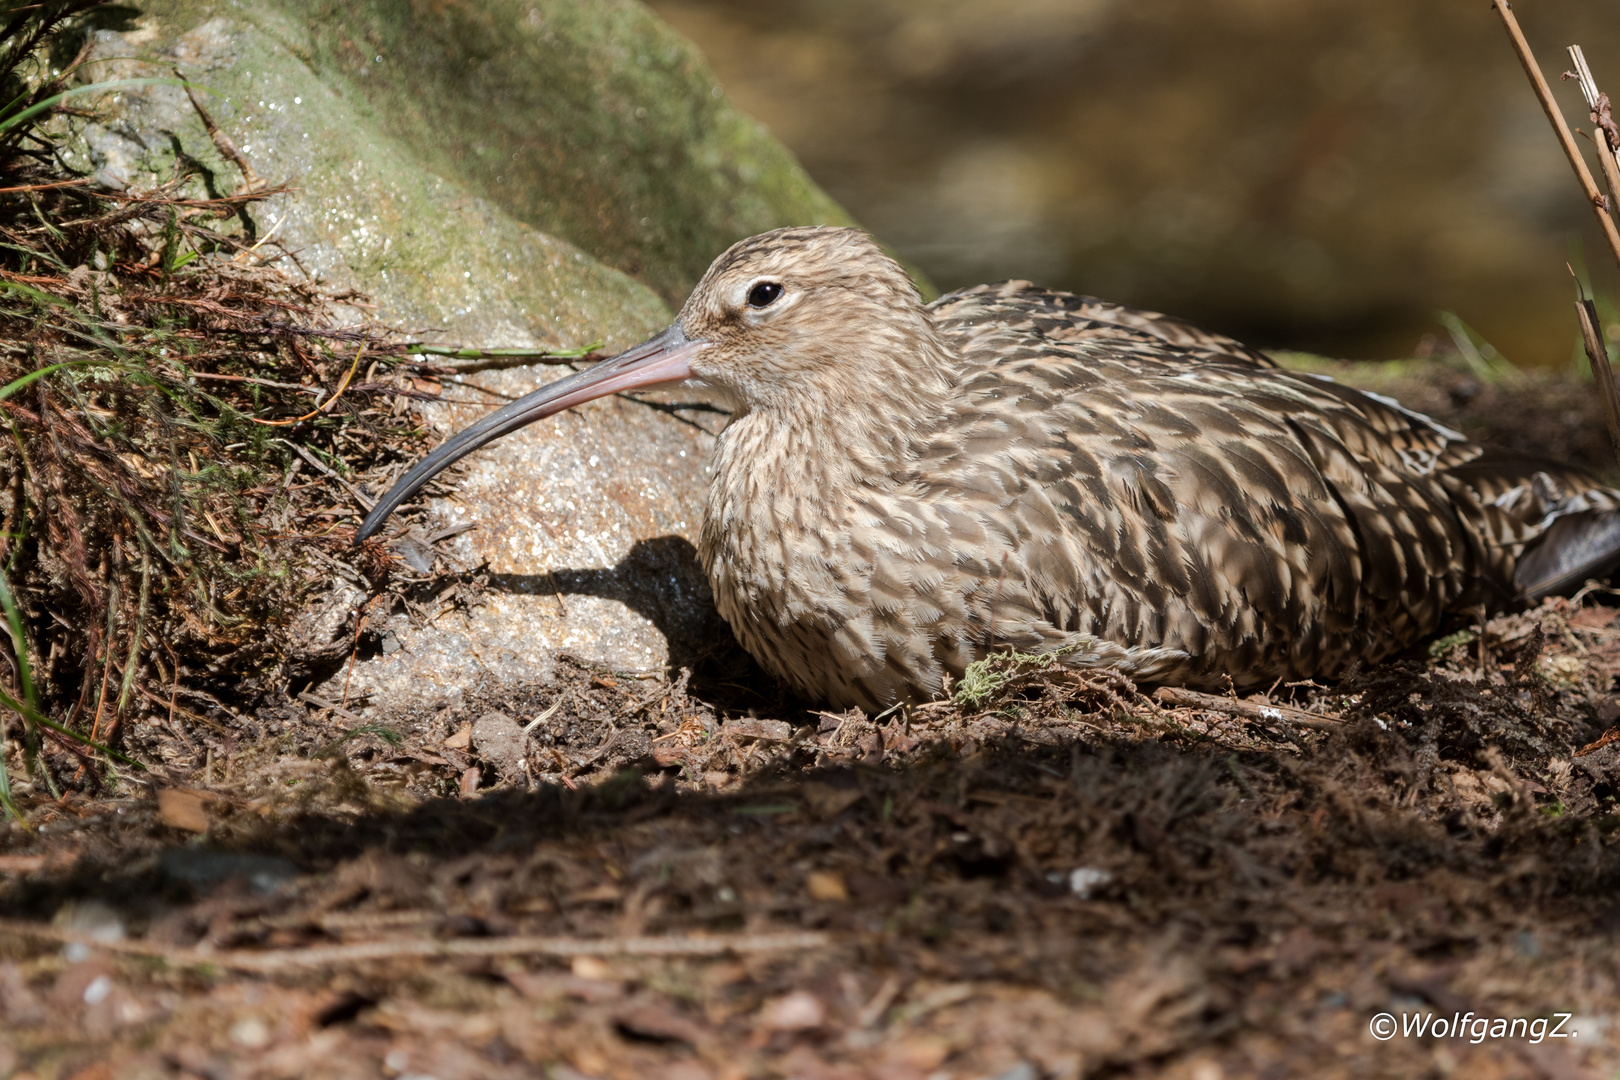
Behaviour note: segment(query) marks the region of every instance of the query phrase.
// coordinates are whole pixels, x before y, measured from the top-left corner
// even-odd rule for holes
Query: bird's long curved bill
[[[671,385],[693,377],[688,360],[709,343],[688,339],[679,321],[658,335],[587,370],[549,384],[509,404],[460,431],[419,462],[376,503],[355,534],[355,544],[373,535],[400,504],[445,468],[485,444],[529,424],[588,401],[622,391]]]

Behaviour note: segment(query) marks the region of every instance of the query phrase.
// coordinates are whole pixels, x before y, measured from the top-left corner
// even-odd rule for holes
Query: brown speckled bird
[[[857,229],[791,227],[740,241],[715,261],[668,330],[613,359],[539,389],[457,434],[403,477],[363,523],[356,539],[371,535],[398,504],[450,463],[499,435],[600,395],[699,378],[730,401],[733,418],[720,436],[698,549],[721,612],[747,650],[796,691],[833,705],[870,708],[939,696],[945,679],[996,648],[1058,653],[1070,667],[1116,666],[1139,681],[1207,687],[1336,674],[1355,662],[1380,660],[1434,632],[1448,612],[1481,604],[1496,608],[1563,589],[1620,562],[1620,493],[1559,464],[1500,456],[1397,403],[1313,376],[1281,370],[1259,352],[1176,319],[1014,281],[959,290],[925,306],[906,272]]]

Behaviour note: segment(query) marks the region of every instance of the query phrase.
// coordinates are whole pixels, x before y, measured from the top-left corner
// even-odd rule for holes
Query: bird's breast
[[[947,669],[959,670],[976,655],[973,594],[976,578],[966,551],[975,535],[989,537],[980,522],[949,521],[900,478],[876,484],[869,475],[856,480],[827,465],[827,458],[791,451],[792,438],[745,421],[740,430],[728,429],[718,451],[698,550],[720,610],[744,647],[772,672],[805,694],[838,704],[877,707],[898,700],[937,695]]]

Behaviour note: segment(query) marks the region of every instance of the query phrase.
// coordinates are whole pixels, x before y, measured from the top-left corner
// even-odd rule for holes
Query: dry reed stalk
[[[1609,200],[1601,193],[1552,94],[1549,86],[1512,12],[1510,0],[1493,0],[1493,5],[1504,22],[1515,50],[1587,198],[1597,217],[1617,263],[1620,264],[1620,232],[1608,211]]]
[[[1289,706],[1225,697],[1173,687],[1162,687],[1152,696],[1161,703],[1173,707],[1188,707],[1218,712],[1248,721],[1289,723],[1316,730],[1330,731],[1343,729],[1343,721],[1333,717],[1326,717]]]
[[[1616,458],[1620,461],[1620,396],[1599,327],[1600,323],[1595,304],[1590,299],[1582,298],[1575,302],[1583,343],[1599,392]]]
[[[1599,151],[1599,157],[1611,201],[1620,196],[1620,130],[1612,119],[1610,98],[1598,89],[1580,45],[1567,47],[1575,70],[1564,74],[1565,80],[1574,77],[1585,99],[1594,128],[1593,140]]]
[[[1599,90],[1580,47],[1572,45],[1568,50],[1575,69],[1564,78],[1574,78],[1582,91],[1594,127],[1593,138],[1607,186],[1611,207],[1620,196],[1620,130],[1615,128],[1608,96]],[[1582,342],[1597,384],[1616,457],[1620,461],[1620,396],[1601,331],[1601,324],[1594,302],[1583,297],[1576,301],[1577,316],[1581,326]]]
[[[1612,211],[1615,200],[1620,199],[1620,173],[1615,152],[1620,151],[1620,133],[1608,115],[1608,97],[1600,93],[1578,46],[1571,46],[1569,51],[1595,127],[1594,141],[1609,190],[1607,198],[1600,191],[1512,11],[1510,0],[1493,0],[1493,6],[1503,21],[1516,52],[1605,235],[1616,262],[1620,266],[1620,236]],[[1583,296],[1576,303],[1583,341],[1604,408],[1612,444],[1620,462],[1620,396],[1600,330],[1595,306]]]

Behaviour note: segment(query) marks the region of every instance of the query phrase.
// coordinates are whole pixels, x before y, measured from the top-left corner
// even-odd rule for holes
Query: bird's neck
[[[922,354],[863,364],[849,377],[823,392],[792,401],[742,410],[721,436],[719,450],[720,473],[763,472],[823,499],[860,487],[885,486],[905,472],[950,408],[955,377],[954,360],[942,351],[924,350]]]
[[[719,438],[707,508],[705,532],[712,548],[727,531],[785,539],[790,533],[831,537],[846,528],[861,497],[901,486],[924,445],[953,405],[957,362],[937,340],[923,340],[910,355],[876,357],[856,367],[844,386],[796,401],[752,406],[739,411]]]
[[[736,414],[719,439],[698,547],[699,559],[710,579],[717,608],[746,647],[773,673],[806,691],[824,682],[812,669],[861,646],[842,629],[861,617],[858,597],[868,594],[869,560],[855,553],[863,549],[862,523],[895,496],[905,497],[920,451],[952,407],[955,372],[942,352],[907,364],[888,364],[858,392],[823,396],[821,400],[789,409],[757,404]],[[839,668],[840,686],[862,676],[869,664],[853,660]]]

